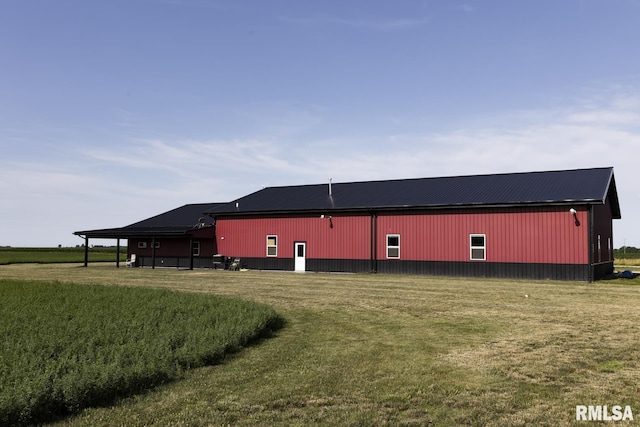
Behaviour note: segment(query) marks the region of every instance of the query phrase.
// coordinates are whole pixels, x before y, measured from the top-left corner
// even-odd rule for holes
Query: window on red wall
[[[266,255],[269,257],[277,257],[277,235],[268,235],[266,241]]]
[[[193,242],[192,250],[193,256],[200,256],[200,242],[198,241],[193,241]]]
[[[486,235],[482,234],[470,234],[470,260],[486,260]]]
[[[392,259],[400,259],[400,234],[390,234],[385,237],[387,237],[387,258]]]

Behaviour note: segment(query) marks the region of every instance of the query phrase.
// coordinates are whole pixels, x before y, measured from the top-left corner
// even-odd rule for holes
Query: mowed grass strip
[[[54,278],[81,283],[95,282],[235,296],[271,305],[288,321],[277,337],[245,350],[224,364],[190,370],[184,378],[103,408],[88,408],[78,415],[55,424],[62,426],[218,426],[294,425],[487,426],[579,426],[586,424],[576,420],[576,405],[630,405],[636,420],[614,423],[621,426],[636,425],[640,411],[640,278],[603,281],[594,283],[362,274],[353,275],[277,273],[271,272],[181,271],[170,269],[117,269],[100,264],[83,269],[68,265],[0,266],[0,278]]]
[[[139,288],[77,285],[52,282],[29,282],[13,280],[0,280],[0,329],[3,335],[0,344],[0,425],[19,425],[39,423],[72,413],[91,405],[103,405],[125,396],[183,377],[185,370],[219,362],[230,352],[235,351],[279,325],[279,318],[273,309],[267,306],[226,297]]]

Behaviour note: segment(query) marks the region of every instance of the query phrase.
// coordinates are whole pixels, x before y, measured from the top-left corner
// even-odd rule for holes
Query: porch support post
[[[189,269],[192,270],[193,270],[194,264],[194,258],[193,251],[194,253],[193,242],[194,242],[192,236],[189,241],[190,241],[190,254]]]
[[[116,262],[116,267],[119,268],[120,268],[120,240],[118,237],[117,241]]]
[[[89,239],[87,235],[85,235],[84,254],[84,267],[88,267],[88,255]]]
[[[152,239],[152,269],[155,269],[156,260],[155,259],[155,244],[156,240],[154,236]]]

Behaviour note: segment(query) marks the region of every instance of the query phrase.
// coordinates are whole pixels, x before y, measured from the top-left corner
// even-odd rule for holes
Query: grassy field
[[[96,404],[101,405],[163,383],[181,378],[186,370],[219,362],[230,352],[235,351],[278,325],[278,317],[271,307],[233,298],[153,289],[106,286],[80,286],[73,284],[11,280],[0,280],[0,328],[3,332],[3,339],[0,343],[0,425],[24,425],[48,421]]]
[[[82,426],[334,425],[539,426],[585,425],[576,421],[576,405],[630,405],[637,419],[640,414],[640,278],[588,283],[447,278],[400,275],[358,275],[120,269],[104,264],[82,268],[71,265],[12,265],[0,267],[0,278],[40,280],[58,279],[73,282],[136,286],[243,297],[273,306],[288,322],[276,337],[244,351],[222,365],[199,368],[188,373],[184,379],[106,407],[87,409],[76,417],[63,420],[57,425]],[[630,421],[615,425],[634,425]]]
[[[84,248],[79,247],[77,248],[0,248],[0,265],[19,263],[79,263],[84,261]],[[89,260],[93,262],[115,262],[116,256],[116,248],[90,248],[89,253]],[[120,261],[126,261],[126,248],[122,248],[120,254]]]

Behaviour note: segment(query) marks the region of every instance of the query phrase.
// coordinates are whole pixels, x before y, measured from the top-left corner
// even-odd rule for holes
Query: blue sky
[[[640,246],[640,24],[640,0],[369,1],[241,0],[105,0],[4,0],[0,20],[0,246],[49,246],[82,244],[72,231],[124,226],[188,203],[230,201],[266,186],[351,181],[495,173],[614,166],[623,219],[614,222],[614,244]]]

